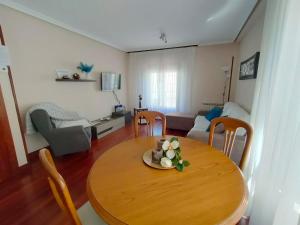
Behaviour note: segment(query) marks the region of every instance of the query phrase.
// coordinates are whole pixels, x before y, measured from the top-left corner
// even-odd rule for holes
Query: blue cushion
[[[206,119],[210,121],[215,118],[220,117],[222,113],[222,109],[219,107],[215,107],[209,111],[205,116]]]

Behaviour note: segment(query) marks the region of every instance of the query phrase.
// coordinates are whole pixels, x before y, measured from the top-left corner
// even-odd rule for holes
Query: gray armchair
[[[52,122],[48,114],[45,110],[38,109],[38,110],[33,111],[30,115],[33,124],[36,130],[46,139],[49,144],[52,151],[55,156],[59,156],[68,154],[72,153],[85,151],[90,149],[91,143],[91,128],[84,128],[81,126],[76,126],[61,128],[56,128]]]

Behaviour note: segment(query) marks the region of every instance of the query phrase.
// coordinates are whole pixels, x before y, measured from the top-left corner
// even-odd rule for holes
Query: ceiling
[[[3,0],[3,4],[48,21],[68,29],[82,34],[96,40],[125,51],[131,51],[189,45],[203,45],[232,42],[236,37],[247,18],[256,4],[257,0],[87,0],[25,0]],[[165,43],[159,39],[161,32],[165,32],[168,42]]]

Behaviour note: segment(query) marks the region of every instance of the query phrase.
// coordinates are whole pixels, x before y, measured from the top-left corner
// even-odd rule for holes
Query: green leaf
[[[182,172],[184,168],[184,165],[179,163],[176,165],[176,169],[180,172]]]
[[[186,168],[187,167],[190,165],[190,162],[186,160],[183,160],[183,164]]]
[[[177,137],[173,137],[170,139],[170,143],[174,141],[174,140],[178,141],[178,138]]]
[[[175,165],[177,165],[179,161],[177,157],[174,157],[172,160],[173,165],[177,166]]]

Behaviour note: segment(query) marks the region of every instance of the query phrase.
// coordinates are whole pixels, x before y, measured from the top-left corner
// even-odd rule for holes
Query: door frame
[[[0,133],[1,139],[0,144],[1,150],[0,154],[1,162],[0,182],[4,181],[6,179],[17,170],[18,166],[18,162],[16,154],[16,151],[13,138],[12,136],[12,132],[5,104],[4,95],[3,97],[2,91],[1,84],[0,87]]]
[[[17,113],[18,122],[21,134],[23,144],[25,151],[26,158],[28,163],[29,163],[28,158],[28,151],[25,136],[24,134],[25,130],[24,125],[23,125],[20,112],[17,99],[12,76],[12,72],[10,66],[7,66],[8,74],[9,79],[12,93],[14,101],[15,108]],[[0,37],[1,45],[5,46],[5,42],[3,33],[2,28],[0,23]]]

